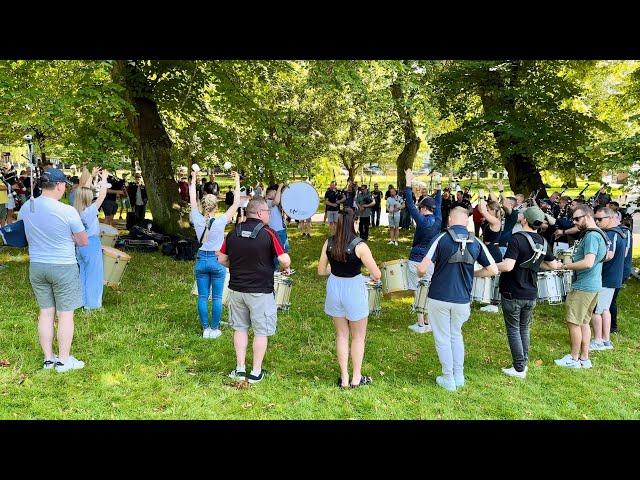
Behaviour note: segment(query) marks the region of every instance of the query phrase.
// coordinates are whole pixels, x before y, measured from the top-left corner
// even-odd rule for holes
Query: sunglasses
[[[579,215],[581,216],[576,216],[572,218],[573,222],[576,223],[582,218],[586,216],[587,215]]]
[[[604,219],[609,218],[611,217],[609,216],[604,216],[602,217],[596,217],[593,219],[597,222],[598,222]]]

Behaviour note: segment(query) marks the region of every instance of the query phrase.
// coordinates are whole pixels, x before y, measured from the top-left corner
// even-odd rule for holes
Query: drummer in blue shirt
[[[440,174],[435,174],[436,190],[435,198],[427,196],[416,206],[414,202],[411,185],[415,177],[411,169],[405,170],[406,180],[405,196],[407,209],[417,225],[408,262],[408,279],[409,289],[415,292],[418,286],[417,266],[424,258],[431,240],[440,233],[442,222],[441,203],[441,178]],[[431,332],[431,327],[422,313],[417,313],[417,323],[410,325],[409,329],[417,333]],[[433,269],[426,271],[426,278],[430,279]]]

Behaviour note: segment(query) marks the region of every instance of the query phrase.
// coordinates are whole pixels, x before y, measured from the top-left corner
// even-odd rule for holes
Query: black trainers
[[[262,369],[260,374],[257,376],[250,374],[246,377],[249,383],[253,384],[262,381],[267,374],[267,370]]]

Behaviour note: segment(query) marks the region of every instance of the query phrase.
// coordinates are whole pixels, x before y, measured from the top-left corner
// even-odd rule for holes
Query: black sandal
[[[359,384],[355,385],[352,384],[351,383],[350,388],[356,388],[360,386],[367,385],[372,383],[372,378],[367,376],[362,375]]]

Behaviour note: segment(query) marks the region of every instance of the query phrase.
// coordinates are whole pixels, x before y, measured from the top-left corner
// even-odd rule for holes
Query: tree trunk
[[[514,154],[503,159],[503,164],[508,173],[509,183],[512,190],[515,194],[521,193],[527,197],[534,191],[539,190],[538,198],[547,198],[548,196],[540,174],[533,160],[526,156],[518,154]]]
[[[44,134],[36,129],[35,134],[35,139],[39,149],[40,153],[40,162],[43,167],[47,161],[46,148],[46,138]]]
[[[403,149],[396,160],[397,172],[397,183],[398,191],[404,190],[406,183],[406,179],[405,170],[413,167],[414,162],[422,139],[417,136],[413,120],[409,111],[405,108],[404,103],[405,100],[403,91],[399,82],[395,81],[391,86],[391,93],[394,100],[396,111],[402,123],[405,143]]]
[[[134,65],[119,59],[114,66],[114,79],[125,88],[125,98],[133,105],[135,112],[127,112],[127,122],[138,142],[139,160],[142,173],[147,189],[148,201],[154,222],[164,233],[171,234],[185,233],[189,228],[189,223],[187,219],[182,217],[178,185],[174,178],[171,157],[172,143],[163,125],[156,103],[153,99],[153,90],[148,80]]]

